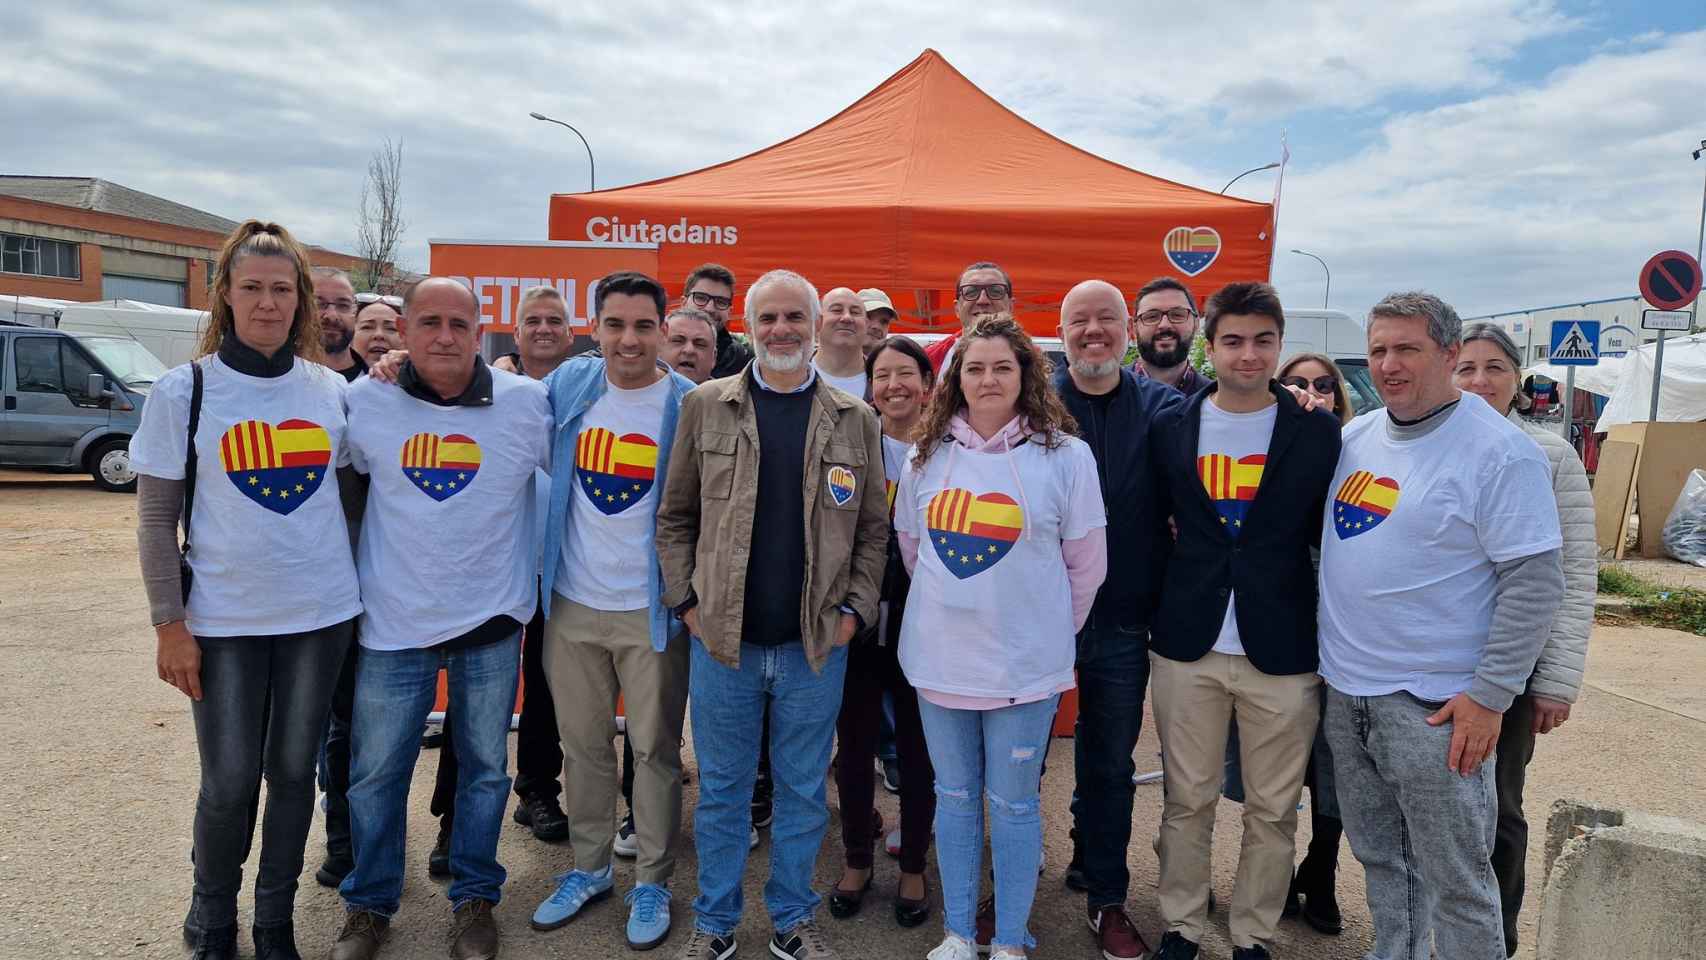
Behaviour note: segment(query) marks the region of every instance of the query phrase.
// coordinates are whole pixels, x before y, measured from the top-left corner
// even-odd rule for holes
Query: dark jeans
[[[191,702],[202,775],[193,826],[194,889],[187,926],[205,931],[232,925],[237,921],[237,897],[258,814],[257,797],[263,777],[267,786],[267,804],[261,822],[261,850],[255,885],[255,925],[273,926],[290,922],[314,803],[316,759],[335,682],[353,632],[353,620],[304,634],[200,639],[203,700]]]
[[[920,719],[916,692],[906,680],[900,668],[895,647],[857,641],[850,645],[843,698],[837,724],[840,747],[835,776],[842,807],[842,836],[847,867],[866,870],[872,867],[874,832],[875,759],[880,738],[884,693],[892,694],[895,711],[896,744],[901,770],[901,838],[900,869],[908,874],[924,872],[935,808],[934,775]]]
[[[350,729],[354,698],[355,677],[360,646],[352,637],[337,677],[318,758],[318,777],[320,789],[325,793],[326,848],[328,857],[352,858],[348,798],[350,774]]]
[[[1491,861],[1498,884],[1507,956],[1514,955],[1517,948],[1518,921],[1525,893],[1525,875],[1528,827],[1523,810],[1523,795],[1527,766],[1533,756],[1536,739],[1532,724],[1532,699],[1526,693],[1516,698],[1506,712],[1496,750],[1495,785],[1498,803],[1497,825]]]
[[[515,795],[525,800],[534,797],[556,798],[561,792],[559,778],[563,770],[563,758],[552,698],[542,664],[544,615],[537,611],[523,629],[522,672],[525,692],[517,736],[517,771],[513,787]],[[430,807],[433,816],[454,820],[458,770],[452,729],[454,705],[446,709],[439,760]]]
[[[1146,630],[1091,624],[1077,636],[1077,657],[1079,710],[1075,728],[1075,788],[1072,804],[1073,821],[1083,852],[1088,904],[1093,908],[1124,904],[1129,890],[1127,854],[1131,831],[1135,765],[1132,755],[1140,734],[1144,699],[1149,673]]]

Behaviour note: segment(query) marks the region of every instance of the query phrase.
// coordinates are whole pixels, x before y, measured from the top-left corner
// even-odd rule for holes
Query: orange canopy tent
[[[768,269],[784,266],[806,275],[819,289],[881,287],[899,308],[895,332],[956,328],[952,292],[961,267],[978,259],[999,262],[1012,277],[1020,312],[1034,334],[1053,331],[1060,299],[1077,281],[1098,276],[1130,293],[1153,277],[1167,273],[1185,280],[1200,298],[1227,282],[1268,278],[1273,247],[1273,207],[1204,191],[1141,173],[1071,146],[1032,125],[985,94],[931,49],[842,112],[803,134],[741,158],[692,172],[626,187],[551,197],[550,239],[658,242],[661,278],[676,296],[688,271],[707,260],[723,263],[744,285]]]

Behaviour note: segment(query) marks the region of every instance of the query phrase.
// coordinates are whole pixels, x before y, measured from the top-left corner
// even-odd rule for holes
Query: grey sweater
[[[1564,581],[1561,548],[1495,564],[1496,580],[1492,623],[1476,674],[1467,693],[1478,705],[1503,713],[1526,688],[1564,598]],[[1402,442],[1419,439],[1444,424],[1449,406],[1416,423],[1402,426],[1388,416],[1386,426],[1391,439]]]

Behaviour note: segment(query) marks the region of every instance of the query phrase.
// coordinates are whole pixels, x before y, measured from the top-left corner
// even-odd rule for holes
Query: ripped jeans
[[[1059,695],[1037,701],[985,711],[950,709],[934,704],[920,694],[919,707],[931,761],[935,770],[937,799],[935,826],[946,930],[973,941],[982,864],[984,796],[988,796],[994,876],[996,924],[993,945],[1035,947],[1028,921],[1036,890],[1043,835],[1040,802],[1040,773]]]

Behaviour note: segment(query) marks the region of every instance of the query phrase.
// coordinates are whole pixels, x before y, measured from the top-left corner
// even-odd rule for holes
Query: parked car
[[[72,333],[0,321],[0,466],[88,471],[102,489],[114,492],[134,492],[137,479],[129,464],[128,443],[140,423],[142,407],[150,387],[166,370],[164,363],[133,339]]]

